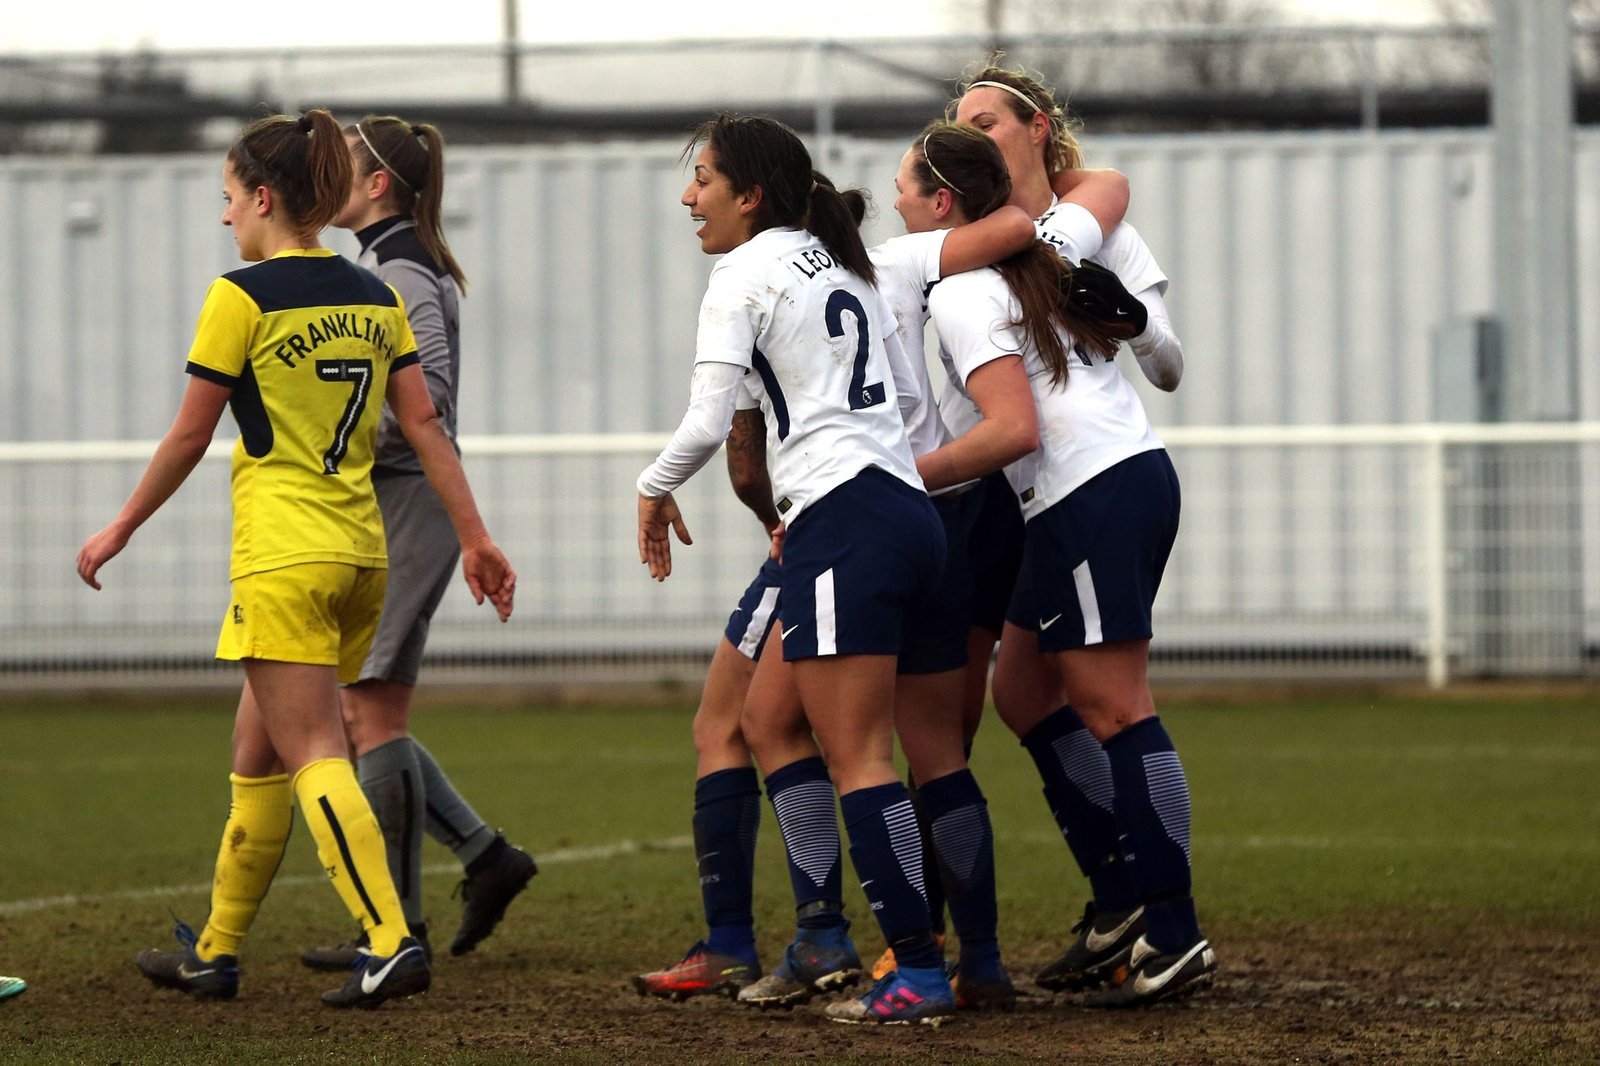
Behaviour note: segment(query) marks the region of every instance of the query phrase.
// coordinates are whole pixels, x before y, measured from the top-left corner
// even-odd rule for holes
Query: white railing
[[[1600,637],[1600,422],[1546,424],[1175,427],[1163,431],[1184,485],[1183,527],[1157,608],[1156,675],[1242,676],[1329,671],[1346,678],[1416,676],[1438,686],[1457,676],[1550,676],[1592,673]],[[633,543],[633,476],[665,441],[664,433],[463,437],[463,453],[487,519],[522,573],[518,616],[501,628],[457,592],[445,600],[429,647],[436,663],[470,663],[474,678],[491,681],[530,662],[562,663],[567,676],[600,676],[622,663],[647,668],[710,650],[728,610],[759,562],[764,538],[711,465],[680,496],[696,543],[678,550],[674,578],[658,587],[640,572]],[[97,596],[78,585],[70,563],[78,543],[113,514],[155,447],[151,441],[0,443],[0,677],[67,676],[77,683],[186,669],[205,659],[218,622],[227,557],[226,442],[215,443],[193,480],[105,570],[106,591]]]

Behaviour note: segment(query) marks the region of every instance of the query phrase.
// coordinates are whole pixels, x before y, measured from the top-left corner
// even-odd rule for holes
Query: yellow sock
[[[281,862],[292,822],[292,796],[287,774],[255,779],[230,774],[232,799],[214,872],[210,914],[195,950],[200,958],[209,960],[221,955],[236,955]]]
[[[293,788],[316,844],[320,861],[348,910],[367,932],[373,953],[380,956],[393,955],[409,930],[388,868],[381,829],[347,759],[327,758],[308,763],[294,777]]]

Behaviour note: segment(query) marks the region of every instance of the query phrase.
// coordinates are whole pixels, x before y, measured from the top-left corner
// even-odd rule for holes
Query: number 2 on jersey
[[[347,452],[350,435],[359,422],[371,390],[373,375],[373,362],[369,359],[325,359],[316,361],[315,368],[319,380],[335,384],[348,383],[352,386],[350,396],[335,428],[333,440],[323,457],[324,473],[332,476],[339,472],[339,466]]]
[[[886,398],[883,382],[867,384],[865,380],[867,360],[870,352],[868,318],[859,300],[849,292],[841,289],[832,291],[827,302],[825,319],[829,337],[837,339],[844,337],[843,313],[847,311],[853,316],[856,328],[857,346],[848,398],[850,410],[857,411],[884,403]]]

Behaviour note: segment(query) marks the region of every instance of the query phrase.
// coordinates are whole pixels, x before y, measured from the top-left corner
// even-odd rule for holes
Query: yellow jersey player
[[[343,986],[322,995],[330,1007],[367,1007],[425,990],[432,981],[428,959],[408,931],[386,862],[382,835],[349,761],[338,701],[337,682],[355,680],[376,626],[385,589],[385,539],[370,476],[379,412],[386,399],[444,504],[463,550],[463,571],[476,599],[490,598],[502,620],[510,615],[516,575],[485,529],[457,458],[432,406],[400,297],[370,274],[320,246],[317,235],[341,209],[351,185],[351,163],[341,130],[328,111],[265,118],[249,125],[225,157],[223,224],[231,227],[242,259],[255,264],[220,278],[207,295],[187,367],[190,377],[178,414],[138,485],[112,523],[86,541],[76,560],[79,577],[98,590],[97,571],[178,488],[203,455],[224,407],[230,404],[241,433],[233,455],[232,595],[217,648],[218,658],[241,661],[246,678],[234,730],[230,812],[214,874],[210,914],[201,935],[179,922],[180,951],[141,951],[137,966],[154,983],[207,997],[233,998],[239,983],[238,951],[281,860],[296,798],[315,840],[320,861],[346,906],[367,932],[370,947]]]

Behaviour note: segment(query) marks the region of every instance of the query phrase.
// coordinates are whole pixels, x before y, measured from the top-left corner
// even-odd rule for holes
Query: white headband
[[[968,87],[968,91],[980,87],[992,87],[1001,89],[1011,94],[1026,104],[1033,111],[1045,113],[1043,108],[1027,95],[1014,87],[1001,82],[984,80],[971,83]]]
[[[409,191],[415,194],[416,190],[392,167],[381,156],[367,136],[361,123],[357,122],[356,128],[361,140],[369,152],[380,166],[397,180]]]
[[[925,135],[922,145],[924,160],[935,177],[947,188],[958,196],[963,194],[946,178],[942,174],[932,162],[928,149],[928,140],[931,134]]]

